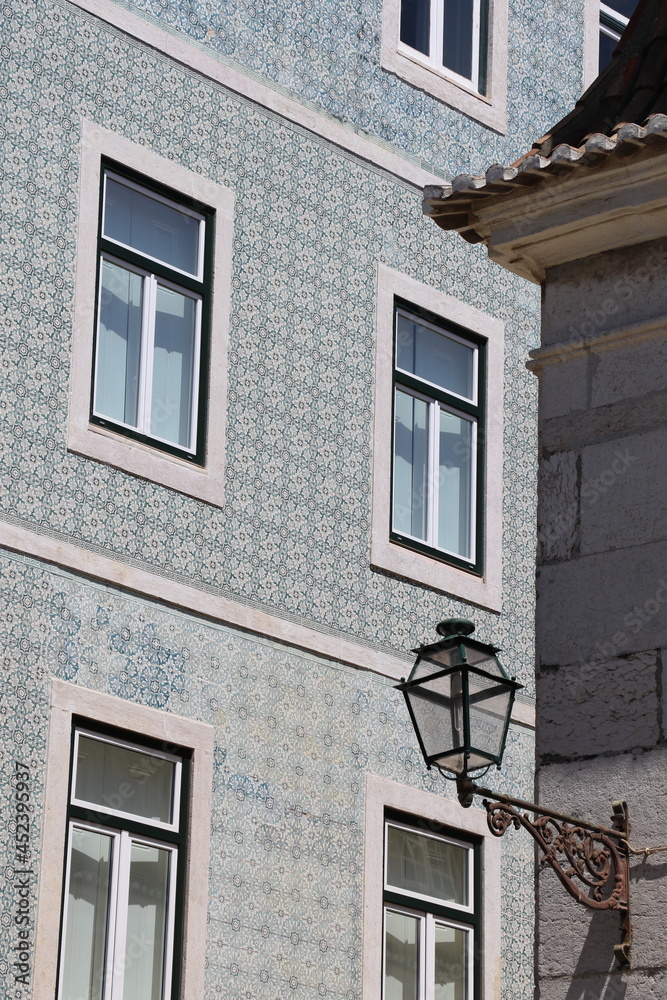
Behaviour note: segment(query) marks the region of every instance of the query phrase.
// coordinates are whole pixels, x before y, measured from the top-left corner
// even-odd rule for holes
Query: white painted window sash
[[[165,937],[160,1000],[167,1000],[170,996],[173,961],[175,904],[175,884],[178,853],[176,847],[124,832],[120,836],[120,847],[117,879],[118,884],[115,920],[109,922],[114,925],[115,935],[115,947],[106,973],[112,982],[108,1000],[123,1000],[129,900],[131,857],[133,844],[156,848],[169,854],[169,880],[165,920]]]
[[[466,866],[469,904],[467,905],[446,901],[438,897],[425,895],[413,891],[409,893],[410,897],[428,904],[433,903],[447,906],[465,913],[474,913],[474,850],[470,843],[451,837],[438,835],[406,824],[388,819],[385,823],[385,837],[384,850],[385,866],[384,885],[385,889],[396,892],[405,893],[405,889],[398,886],[393,886],[388,880],[387,873],[388,851],[388,832],[390,827],[403,830],[427,839],[437,840],[466,850]]]
[[[471,342],[447,329],[445,330],[441,327],[405,309],[396,308],[396,316],[402,316],[411,321],[418,321],[419,325],[432,330],[445,338],[461,344],[471,350],[473,358],[473,383],[471,396],[466,396],[455,392],[414,373],[402,368],[397,364],[395,366],[396,370],[402,372],[410,377],[417,379],[426,386],[431,386],[435,389],[446,393],[450,397],[459,399],[477,406],[479,393],[478,384],[479,356],[479,348]],[[396,357],[399,351],[396,347]]]
[[[163,265],[173,271],[201,281],[203,276],[205,229],[205,219],[201,214],[183,205],[173,201],[110,170],[106,170],[104,174],[103,206],[102,217],[102,234],[104,239],[138,254],[146,260]],[[198,220],[198,252],[197,269],[195,273],[181,269],[172,264],[148,254],[105,234],[107,177],[158,202],[164,204],[185,216]]]
[[[442,403],[438,403],[439,411],[448,412],[460,419],[468,421],[471,425],[470,464],[470,488],[468,545],[470,555],[468,559],[460,554],[441,548],[439,550],[474,563],[476,559],[476,541],[477,477],[477,452],[478,420],[472,417]],[[436,488],[439,488],[439,455],[436,455],[435,476],[437,483]],[[434,533],[434,547],[438,548],[437,543],[437,527]]]
[[[111,841],[111,850],[109,888],[109,897],[107,913],[107,930],[104,961],[104,975],[102,993],[103,1000],[112,1000],[112,983],[110,973],[116,946],[116,922],[118,886],[118,872],[120,849],[121,831],[76,820],[71,820],[68,825],[67,854],[64,887],[65,885],[62,925],[63,938],[59,966],[59,983],[58,998],[62,996],[66,952],[64,936],[66,932],[68,923],[73,829],[85,830],[109,837]]]
[[[619,32],[622,33],[622,32],[629,22],[629,18],[628,18],[612,7],[602,2],[600,4],[600,11],[601,15],[606,15],[618,25]]]
[[[477,419],[418,392],[401,383],[396,383],[394,389],[421,400],[428,404],[427,479],[427,494],[426,498],[427,516],[426,540],[400,531],[403,537],[425,544],[438,551],[474,564],[476,557],[477,540],[476,535],[477,483],[477,439],[478,423]],[[458,418],[468,421],[471,425],[471,469],[469,518],[470,522],[468,542],[470,554],[469,558],[438,545],[439,478],[439,424],[441,411],[450,412]],[[395,436],[396,430],[394,425],[394,456],[396,453]],[[393,495],[392,498],[392,531],[393,527]]]
[[[161,285],[195,301],[195,329],[190,414],[190,437],[185,451],[194,455],[196,448],[198,423],[201,344],[202,298],[190,290],[130,264],[124,260],[102,252],[100,256],[100,271],[104,259],[142,277],[142,320],[137,411],[137,426],[113,419],[98,410],[96,402],[98,394],[98,363],[95,364],[93,398],[93,415],[104,420],[110,420],[115,424],[177,448],[182,447],[151,432],[151,417],[157,286]],[[100,279],[98,294],[98,315],[96,336],[99,337],[102,285]]]
[[[71,803],[85,809],[99,810],[109,815],[142,823],[158,830],[162,829],[175,832],[179,832],[179,808],[181,793],[182,771],[182,759],[165,751],[153,750],[138,744],[110,737],[78,727],[75,731],[73,754],[72,790]],[[135,813],[120,810],[75,798],[77,768],[80,735],[101,742],[135,751],[159,760],[163,760],[173,765],[172,814],[172,823],[167,823],[142,817]]]
[[[165,922],[165,933],[161,1000],[168,1000],[171,994],[171,986],[173,971],[176,882],[178,850],[175,846],[121,831],[72,819],[69,824],[67,860],[65,878],[65,899],[63,911],[63,934],[67,929],[72,848],[72,833],[74,829],[81,829],[107,836],[111,839],[111,855],[103,986],[102,993],[103,1000],[123,1000],[123,995],[129,899],[131,855],[133,843],[156,848],[169,854],[169,876]],[[61,951],[59,979],[59,998],[62,994],[66,950],[64,946]]]
[[[472,1000],[474,989],[474,929],[469,925],[461,924],[429,913],[425,913],[405,907],[389,904],[383,907],[383,941],[382,974],[383,1000],[386,1000],[385,993],[387,975],[386,916],[388,912],[407,915],[417,920],[419,929],[418,959],[419,963],[418,986],[418,1000],[435,1000],[435,940],[436,926],[451,927],[466,933],[466,981],[465,1000]]]

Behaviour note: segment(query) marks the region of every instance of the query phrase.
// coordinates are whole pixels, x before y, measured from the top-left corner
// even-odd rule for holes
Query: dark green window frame
[[[123,832],[174,848],[177,852],[173,932],[173,947],[171,959],[171,986],[167,1000],[180,1000],[182,985],[183,948],[178,944],[183,941],[188,840],[187,834],[189,815],[192,750],[77,716],[73,716],[70,749],[67,813],[63,872],[67,871],[71,823],[78,821],[92,827]],[[180,791],[173,810],[178,817],[176,831],[157,827],[149,822],[116,815],[100,806],[95,808],[82,806],[73,802],[75,765],[74,758],[77,731],[128,743],[139,751],[166,753],[179,759],[181,768]],[[64,878],[57,968],[56,999],[60,996],[61,984],[62,954],[65,943],[65,904],[68,887]]]
[[[209,367],[213,270],[213,253],[215,234],[215,211],[206,205],[134,171],[111,159],[103,158],[101,163],[98,226],[93,353],[90,401],[90,422],[202,467],[205,467],[209,398]],[[154,437],[105,416],[95,413],[94,404],[98,349],[100,288],[103,257],[112,258],[154,276],[201,298],[201,317],[199,337],[198,377],[193,387],[197,394],[196,418],[197,422],[196,441],[193,451]],[[103,232],[104,186],[107,173],[113,174],[180,207],[203,216],[205,223],[202,279],[198,280],[140,253],[105,238]]]
[[[482,900],[482,874],[481,851],[482,839],[431,821],[392,809],[387,809],[384,816],[383,873],[383,943],[385,939],[385,915],[387,908],[418,914],[429,915],[469,929],[473,932],[472,979],[469,1000],[481,1000],[483,975]],[[386,828],[392,823],[409,829],[415,833],[422,833],[463,844],[472,852],[472,876],[473,882],[471,895],[472,907],[466,911],[431,900],[425,900],[408,892],[402,892],[387,888]]]
[[[392,413],[390,539],[416,551],[421,552],[442,562],[468,571],[482,577],[484,570],[484,513],[486,393],[486,339],[459,325],[405,300],[395,297],[394,302]],[[412,536],[394,529],[395,458],[396,388],[404,387],[424,398],[443,404],[449,411],[471,418],[476,426],[474,507],[474,514],[471,525],[475,559],[469,560],[458,556]],[[397,365],[397,318],[402,312],[425,322],[445,334],[450,334],[477,349],[477,403],[471,403],[401,370]]]

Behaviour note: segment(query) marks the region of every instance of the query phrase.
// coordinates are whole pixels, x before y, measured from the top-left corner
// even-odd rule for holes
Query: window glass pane
[[[400,40],[405,44],[428,56],[429,52],[430,17],[430,0],[401,0],[401,17]]]
[[[393,524],[394,531],[426,540],[427,524],[428,428],[428,403],[396,389],[395,400]]]
[[[472,471],[474,466],[473,445],[473,425],[471,421],[457,416],[444,410],[440,410],[439,447],[438,546],[465,559],[471,559],[471,513]]]
[[[384,1000],[418,1000],[419,974],[419,941],[420,921],[415,916],[385,910],[385,981]]]
[[[453,843],[388,824],[387,831],[387,884],[410,893],[414,893],[463,906],[469,906],[468,865],[469,850]]]
[[[108,176],[106,182],[103,235],[192,275],[198,275],[200,220]]]
[[[599,71],[601,72],[608,64],[611,60],[613,54],[618,44],[619,36],[601,29],[599,35]]]
[[[443,924],[435,923],[435,971],[434,1000],[468,1000],[467,983],[467,965],[468,931]]]
[[[122,958],[124,971],[123,1000],[162,1000],[169,891],[170,851],[132,842],[131,851],[127,927],[125,952]]]
[[[101,284],[99,310],[99,322],[96,349],[96,376],[95,411],[102,416],[136,427],[137,416],[143,297],[143,277],[109,261],[103,259],[101,265]]]
[[[191,447],[192,400],[196,334],[196,301],[192,298],[158,284],[157,288],[150,433],[185,448]]]
[[[103,742],[80,734],[78,748],[75,790],[75,798],[101,807],[132,814],[147,819],[171,824],[175,766],[173,762],[147,753]]]
[[[110,874],[112,839],[107,835],[73,827],[70,834],[70,866],[67,890],[67,914],[60,1000],[102,1000],[104,987],[105,956],[107,943]]]
[[[443,49],[443,65],[467,79],[472,79],[473,27],[474,0],[444,0]]]
[[[629,19],[632,15],[638,5],[639,0],[612,0],[604,5],[614,11]]]
[[[398,313],[397,318],[397,334],[396,357],[397,367],[416,376],[470,400],[474,400],[474,367],[475,349],[420,323],[416,320]]]

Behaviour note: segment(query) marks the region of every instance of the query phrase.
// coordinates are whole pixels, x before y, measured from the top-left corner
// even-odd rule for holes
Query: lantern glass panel
[[[463,747],[465,738],[464,721],[465,717],[462,690],[462,671],[456,670],[444,676],[437,677],[406,691],[427,758],[450,753]]]
[[[499,758],[501,754],[507,719],[513,698],[513,685],[480,676],[473,671],[469,671],[468,677],[470,704],[470,742],[472,747],[491,758]],[[474,766],[471,759],[470,767]]]
[[[493,674],[502,677],[504,676],[502,669],[494,653],[488,650],[480,650],[473,647],[466,647],[466,658],[469,665],[474,666]]]
[[[444,649],[434,646],[421,652],[413,668],[410,678],[412,680],[427,676],[439,670],[455,666],[461,663],[459,652],[459,644],[457,643]]]

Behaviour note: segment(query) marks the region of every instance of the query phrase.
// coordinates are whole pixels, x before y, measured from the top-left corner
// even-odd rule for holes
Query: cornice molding
[[[666,335],[665,318],[662,314],[633,324],[618,326],[590,336],[551,344],[529,351],[530,360],[525,363],[528,369],[537,373],[549,365],[561,363],[571,357],[591,351],[609,350],[626,347],[629,342],[635,343]]]
[[[489,257],[511,271],[536,283],[543,281],[549,268],[619,248],[652,241],[667,236],[667,157],[660,152],[646,149],[640,156],[618,162],[609,162],[604,168],[583,170],[559,176],[543,175],[540,183],[518,189],[499,197],[482,197],[475,201],[471,222],[488,247]]]

